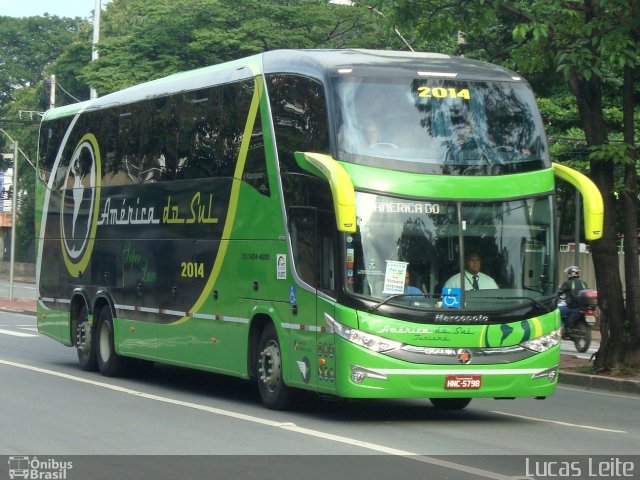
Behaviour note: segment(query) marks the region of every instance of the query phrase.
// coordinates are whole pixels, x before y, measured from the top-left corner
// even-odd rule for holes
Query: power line
[[[60,83],[57,83],[57,85],[62,91],[64,93],[71,98],[77,102],[81,102],[81,100],[80,100],[71,94],[65,89],[64,89]]]

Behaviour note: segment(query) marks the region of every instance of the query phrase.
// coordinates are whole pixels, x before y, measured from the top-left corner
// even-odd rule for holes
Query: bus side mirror
[[[355,233],[356,227],[355,193],[352,181],[347,172],[341,164],[328,155],[309,152],[295,152],[295,158],[299,166],[304,170],[318,177],[327,179],[329,183],[332,194],[338,232]]]
[[[552,165],[554,175],[570,183],[581,193],[583,200],[583,209],[585,236],[587,240],[596,240],[602,237],[604,214],[603,200],[600,192],[595,184],[587,177],[583,174],[569,167],[553,162]]]

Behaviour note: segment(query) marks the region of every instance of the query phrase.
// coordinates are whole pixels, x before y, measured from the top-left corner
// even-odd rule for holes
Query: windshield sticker
[[[421,98],[461,98],[466,100],[470,100],[470,92],[468,88],[458,89],[454,88],[434,87],[429,87],[423,86],[418,88],[418,96]]]
[[[347,248],[346,253],[347,280],[347,284],[353,284],[354,280],[354,272],[353,270],[354,266],[354,262],[355,252],[354,248]]]
[[[281,280],[282,279],[286,279],[287,275],[286,260],[286,255],[284,254],[277,254],[277,279]]]
[[[461,308],[461,288],[442,288],[442,308]]]
[[[406,273],[408,264],[407,262],[393,261],[387,260],[383,292],[385,294],[402,294],[404,291]]]

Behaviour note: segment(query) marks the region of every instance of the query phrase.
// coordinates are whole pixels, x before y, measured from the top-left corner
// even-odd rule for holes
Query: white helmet
[[[579,277],[581,272],[580,268],[576,266],[568,266],[564,271],[568,278]]]

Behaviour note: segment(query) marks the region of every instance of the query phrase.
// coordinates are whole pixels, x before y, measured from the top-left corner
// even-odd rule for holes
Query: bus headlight
[[[381,337],[360,331],[356,329],[348,327],[338,322],[329,315],[325,313],[325,320],[332,330],[335,333],[346,340],[360,346],[376,352],[383,352],[401,348],[404,344]]]
[[[520,345],[525,348],[538,352],[543,352],[555,346],[560,343],[561,339],[561,329],[557,329],[547,334],[528,341],[522,342]]]

